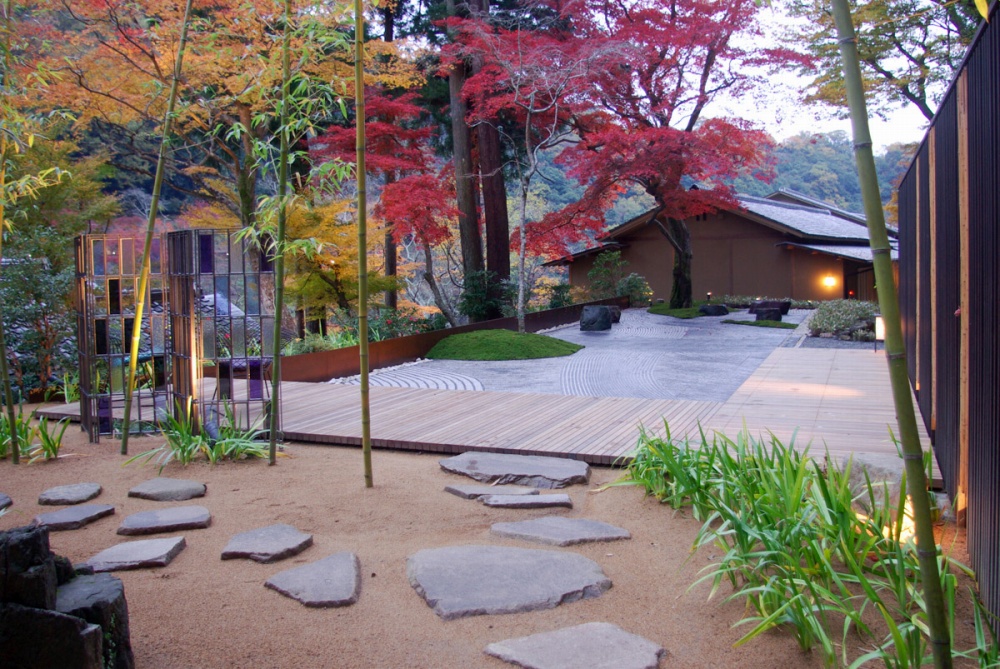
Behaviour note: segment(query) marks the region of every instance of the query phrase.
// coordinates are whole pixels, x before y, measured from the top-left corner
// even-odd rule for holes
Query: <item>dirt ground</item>
[[[713,551],[689,552],[700,523],[661,505],[632,486],[597,490],[620,475],[615,470],[594,468],[590,485],[568,488],[575,508],[555,510],[563,516],[601,520],[629,529],[633,539],[552,550],[571,550],[599,562],[614,586],[600,598],[566,604],[552,610],[442,621],[416,593],[405,578],[405,559],[419,549],[470,543],[548,548],[490,535],[491,523],[540,517],[554,511],[491,509],[442,491],[446,484],[471,480],[442,471],[439,455],[378,451],[373,454],[375,488],[364,489],[360,449],[290,444],[275,467],[259,461],[167,467],[162,475],[206,482],[207,496],[190,502],[205,505],[213,514],[210,528],[183,532],[188,546],[168,567],[116,573],[124,581],[138,669],[293,668],[501,668],[511,666],[482,653],[488,643],[593,621],[609,622],[663,645],[669,652],[660,667],[697,668],[822,667],[820,655],[801,652],[790,634],[773,632],[737,648],[733,645],[749,628],[732,626],[745,614],[742,603],[724,603],[725,591],[708,600],[708,585],[691,586],[702,568],[716,559]],[[155,465],[124,465],[115,440],[92,446],[75,424],[67,430],[60,460],[16,467],[0,461],[0,491],[11,496],[15,504],[0,520],[0,530],[30,523],[37,513],[55,509],[36,505],[39,492],[57,485],[94,481],[105,489],[93,502],[115,504],[116,513],[79,530],[51,533],[52,550],[78,563],[125,539],[115,532],[124,516],[165,504],[126,497],[129,488],[158,474]],[[359,603],[345,608],[312,610],[263,586],[265,579],[278,572],[346,549],[359,555],[363,579]],[[235,533],[281,521],[313,534],[315,544],[297,557],[273,564],[219,559],[224,546]],[[163,443],[159,436],[131,440],[130,453],[138,453]],[[960,634],[968,636],[968,621],[962,620]]]

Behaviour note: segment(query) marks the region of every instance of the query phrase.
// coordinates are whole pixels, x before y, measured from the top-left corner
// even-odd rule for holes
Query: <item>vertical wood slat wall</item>
[[[975,569],[983,601],[994,614],[1000,614],[1000,299],[1000,87],[1000,35],[996,33],[997,10],[993,6],[993,21],[981,30],[899,189],[900,259],[899,293],[910,375],[925,424],[932,435],[935,453],[949,495],[966,520],[971,566]]]

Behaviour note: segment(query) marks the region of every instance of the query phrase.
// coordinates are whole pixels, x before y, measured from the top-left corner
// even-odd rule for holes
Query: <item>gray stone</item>
[[[500,536],[559,546],[565,546],[582,543],[630,539],[631,535],[627,530],[599,521],[584,519],[574,519],[557,516],[548,516],[524,521],[495,523],[491,528],[491,532]]]
[[[186,543],[183,537],[141,540],[122,543],[100,552],[87,560],[86,565],[91,567],[96,572],[105,572],[167,566],[185,547]]]
[[[90,624],[80,618],[55,611],[28,607],[15,604],[0,604],[0,666],[21,669],[102,669],[102,631],[99,626]]]
[[[477,499],[491,495],[539,495],[538,488],[524,486],[506,485],[486,485],[464,484],[447,485],[444,490],[450,493],[466,499]]]
[[[142,482],[128,491],[128,496],[157,501],[183,501],[204,496],[206,492],[206,485],[198,481],[160,477]]]
[[[94,575],[78,576],[58,589],[56,609],[60,612],[80,618],[102,628],[104,666],[108,669],[134,669],[134,657],[131,645],[127,604],[122,581],[116,577],[104,573]]]
[[[727,315],[730,313],[728,308],[724,305],[716,304],[704,304],[699,307],[699,313],[700,313],[706,316],[720,316]]]
[[[304,533],[289,524],[275,524],[241,533],[232,537],[222,552],[221,559],[247,558],[262,563],[269,563],[287,558],[302,552],[313,543],[312,535]]]
[[[764,308],[758,307],[755,311],[756,317],[756,321],[782,321],[780,308]]]
[[[43,513],[36,516],[35,524],[44,526],[51,531],[56,531],[77,529],[106,516],[114,514],[114,506],[110,505],[86,504],[71,507],[52,512]]]
[[[41,609],[51,609],[55,605],[58,580],[57,567],[49,546],[49,533],[46,528],[35,526],[13,528],[0,533],[0,603],[9,603]]]
[[[607,306],[601,305],[589,305],[583,307],[580,320],[580,331],[603,331],[610,330],[612,325],[612,318],[610,310]]]
[[[483,504],[490,507],[509,508],[520,508],[525,509],[559,507],[572,508],[573,504],[569,495],[559,493],[533,496],[515,495],[490,495],[480,498]]]
[[[38,505],[70,505],[79,504],[90,500],[98,496],[103,489],[99,483],[80,483],[60,486],[49,489],[39,494]]]
[[[279,572],[265,582],[265,586],[298,601],[308,607],[330,608],[354,604],[358,599],[360,591],[360,564],[356,555],[349,552],[341,552],[306,565]]]
[[[550,632],[512,639],[490,644],[485,650],[486,654],[527,669],[577,669],[584,667],[595,669],[656,669],[666,652],[662,647],[642,637],[629,633],[610,623],[592,622]]]
[[[441,461],[440,466],[447,471],[468,476],[478,481],[489,483],[526,485],[538,488],[560,488],[577,483],[586,483],[589,479],[590,471],[589,465],[581,461],[562,458],[477,452],[467,452]]]
[[[620,306],[614,305],[607,305],[611,315],[611,319],[613,324],[620,323],[621,319],[622,310]]]
[[[3,493],[0,493],[0,511],[4,510],[12,505],[12,499],[7,495]]]
[[[407,575],[410,583],[441,618],[447,620],[476,615],[513,613],[553,608],[561,604],[599,596],[611,587],[611,582],[595,562],[572,552],[490,546],[471,545],[421,550],[407,559]]]
[[[190,529],[197,529],[209,527],[211,520],[211,515],[205,507],[192,505],[134,513],[126,517],[117,531],[121,535],[141,535]]]

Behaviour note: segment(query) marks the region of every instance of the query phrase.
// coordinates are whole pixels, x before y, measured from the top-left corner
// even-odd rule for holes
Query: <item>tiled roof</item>
[[[874,259],[869,244],[859,245],[833,245],[811,244],[788,244],[791,246],[807,249],[830,255],[871,263]],[[898,249],[892,248],[890,255],[892,260],[898,260]]]
[[[790,204],[767,199],[741,195],[738,199],[748,213],[755,219],[764,224],[769,224],[797,236],[816,239],[847,240],[867,242],[867,228],[863,224],[835,215],[828,209]]]

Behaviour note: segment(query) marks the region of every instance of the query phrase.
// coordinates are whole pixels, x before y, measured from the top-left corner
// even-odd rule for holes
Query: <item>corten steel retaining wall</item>
[[[454,334],[489,329],[517,330],[517,318],[509,317],[387,340],[369,343],[369,369],[374,370],[414,361],[424,356],[438,341]],[[282,357],[281,375],[282,381],[325,382],[331,379],[360,374],[359,347],[355,346],[335,350]],[[624,309],[628,307],[628,297],[618,297],[526,314],[525,327],[529,333],[578,321],[584,305],[617,305]]]
[[[998,5],[994,2],[991,21],[977,35],[899,189],[900,257],[900,298],[910,377],[916,391],[920,410],[933,440],[934,449],[948,492],[967,525],[971,566],[976,570],[982,600],[994,614],[1000,614],[1000,300],[1000,86],[1000,33],[996,31]]]

